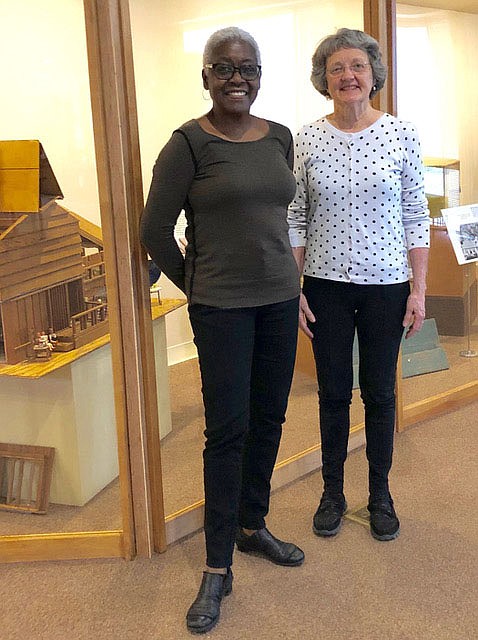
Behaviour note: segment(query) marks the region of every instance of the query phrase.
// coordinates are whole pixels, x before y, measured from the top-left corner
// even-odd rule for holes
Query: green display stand
[[[436,323],[434,319],[426,319],[420,332],[414,336],[406,340],[402,339],[402,377],[406,378],[427,373],[448,369],[449,365],[446,353],[439,344],[439,338]],[[354,380],[353,387],[358,389],[358,347],[357,338],[355,338],[353,349],[353,360]]]

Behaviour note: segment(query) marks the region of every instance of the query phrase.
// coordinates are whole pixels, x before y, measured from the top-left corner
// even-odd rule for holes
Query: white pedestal
[[[0,397],[1,415],[0,442],[55,447],[55,452],[50,497],[50,502],[69,505],[82,506],[118,476],[117,439],[115,417],[111,354],[110,344],[108,343],[57,369],[38,378],[0,376]],[[166,344],[165,315],[153,320],[160,433],[162,437],[171,431],[171,423]]]

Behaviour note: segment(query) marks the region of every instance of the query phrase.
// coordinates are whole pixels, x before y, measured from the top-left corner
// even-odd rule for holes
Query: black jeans
[[[259,529],[265,526],[264,518],[269,509],[270,481],[277,455],[294,367],[298,326],[298,298],[289,301],[256,307],[224,309],[209,306],[194,304],[188,308],[199,357],[206,425],[204,454],[205,526],[207,565],[217,568],[231,566],[237,525],[250,529]]]
[[[353,375],[352,352],[354,336],[357,330],[359,350],[359,384],[365,411],[366,453],[369,465],[369,490],[371,499],[389,496],[388,476],[392,463],[393,443],[395,420],[395,385],[397,358],[403,331],[402,322],[410,289],[408,282],[388,285],[361,285],[308,277],[304,277],[303,292],[317,321],[309,325],[314,335],[312,342],[319,384],[319,407],[324,489],[331,492],[343,492],[343,479],[350,425],[349,409],[352,397]]]

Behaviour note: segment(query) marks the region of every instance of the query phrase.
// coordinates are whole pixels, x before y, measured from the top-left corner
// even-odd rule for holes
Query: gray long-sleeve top
[[[289,300],[299,294],[299,278],[288,235],[287,208],[295,193],[295,181],[292,173],[293,149],[290,131],[284,126],[269,121],[269,133],[259,140],[246,142],[231,142],[208,133],[202,129],[196,120],[191,120],[175,131],[156,161],[151,186],[141,221],[141,240],[156,264],[187,295],[189,302],[225,308],[256,306]],[[184,260],[174,238],[174,227],[180,213],[184,209],[187,221],[186,236],[188,243]]]

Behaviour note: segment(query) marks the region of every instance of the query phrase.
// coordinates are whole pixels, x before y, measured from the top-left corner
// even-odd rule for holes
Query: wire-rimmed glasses
[[[334,77],[340,76],[344,73],[347,68],[354,74],[358,74],[359,75],[365,73],[370,65],[370,63],[361,62],[357,62],[350,65],[337,64],[332,66],[327,70],[327,74]]]

